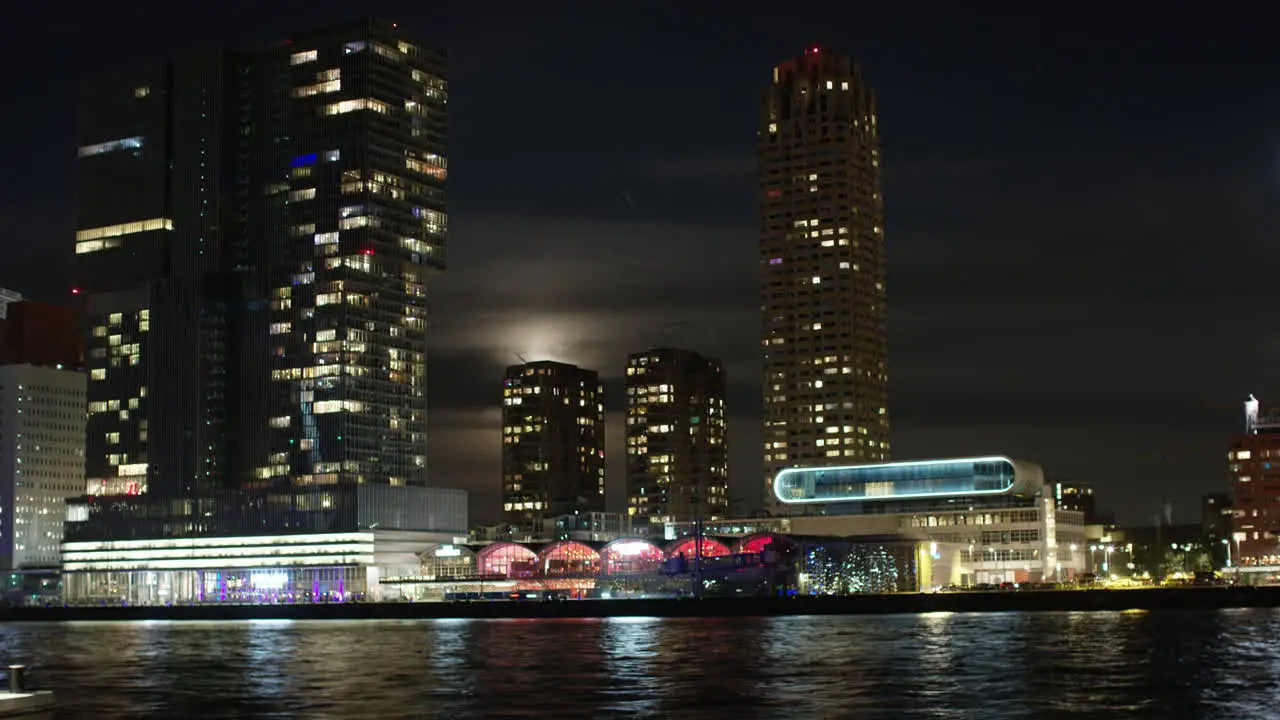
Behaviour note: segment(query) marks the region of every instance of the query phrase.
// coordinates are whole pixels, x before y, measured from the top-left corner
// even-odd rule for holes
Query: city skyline
[[[875,16],[875,32],[835,33],[839,13],[781,30],[740,20],[717,32],[711,14],[667,12],[683,23],[662,57],[643,56],[643,35],[658,21],[612,8],[522,39],[518,12],[503,24],[462,16],[448,18],[440,40],[452,53],[457,160],[452,182],[451,270],[432,302],[432,446],[429,483],[472,490],[477,519],[497,503],[499,441],[494,383],[515,353],[568,361],[604,372],[613,458],[620,457],[621,374],[626,354],[655,344],[684,346],[725,359],[730,381],[731,482],[737,492],[758,486],[758,378],[753,196],[754,104],[770,67],[814,43],[857,57],[878,93],[885,138],[895,459],[1002,452],[1038,460],[1050,475],[1098,485],[1101,504],[1132,520],[1146,519],[1153,494],[1168,494],[1180,515],[1195,511],[1194,495],[1225,487],[1221,440],[1237,426],[1239,400],[1251,391],[1268,398],[1280,382],[1273,339],[1253,328],[1267,301],[1239,270],[1269,260],[1261,242],[1276,219],[1272,132],[1261,125],[1275,101],[1216,87],[1219,74],[1262,88],[1265,65],[1250,67],[1256,36],[1175,13],[1144,34],[1136,17],[1109,20],[1086,49],[1071,44],[1085,19],[1067,21],[1028,40],[1009,39],[1017,20],[1001,20],[965,45],[948,45],[943,17],[919,28],[903,17]],[[68,55],[18,83],[54,116],[16,115],[4,120],[19,173],[31,179],[11,192],[0,284],[48,302],[68,302],[71,191],[69,149],[70,91],[85,65]],[[83,18],[86,51],[128,61],[202,45],[279,40],[303,21],[258,9],[253,33],[235,28],[247,7],[232,3],[180,38],[152,41],[169,18],[161,13],[144,22]],[[601,93],[593,106],[565,113],[581,90],[530,81],[576,66]],[[435,42],[431,19],[390,3],[379,11]],[[9,50],[51,59],[53,23]],[[304,25],[347,19],[337,6],[319,3]],[[678,130],[661,126],[674,99],[682,106]],[[1177,41],[1198,37],[1197,52],[1175,56]],[[620,475],[610,472],[611,507],[618,508]],[[604,30],[583,34],[594,18]]]

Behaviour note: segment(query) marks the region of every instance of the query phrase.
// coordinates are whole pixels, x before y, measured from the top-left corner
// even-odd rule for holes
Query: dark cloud
[[[754,153],[743,151],[734,153],[714,152],[707,152],[684,157],[646,158],[635,165],[638,172],[662,178],[691,179],[704,179],[736,178],[754,181],[757,163]]]
[[[592,220],[549,220],[529,217],[514,219],[481,219],[460,225],[452,235],[454,268],[438,279],[433,296],[436,316],[432,344],[440,352],[488,353],[498,364],[514,364],[520,357],[574,362],[612,375],[621,371],[626,354],[661,345],[685,346],[734,361],[756,343],[758,320],[751,316],[757,264],[753,243],[743,243],[733,231],[715,226]]]

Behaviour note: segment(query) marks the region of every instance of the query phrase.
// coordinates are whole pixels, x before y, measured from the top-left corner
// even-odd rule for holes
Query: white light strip
[[[887,501],[910,499],[996,495],[1009,493],[1017,485],[1017,463],[1005,456],[982,456],[984,457],[945,459],[920,461],[904,461],[885,463],[843,466],[796,468],[785,468],[774,477],[773,488],[775,496],[783,504],[801,504]],[[989,463],[1002,462],[1008,464],[1013,473],[1009,486],[1003,489],[942,492],[908,493],[868,496],[842,496],[794,499],[783,497],[781,484],[784,478],[790,475],[808,475],[819,472],[837,472],[857,470],[872,473],[876,470],[909,467],[928,467],[941,465]],[[877,478],[872,474],[864,479],[855,479],[854,482],[893,482],[900,479],[915,480],[920,478]]]
[[[172,548],[141,550],[62,551],[63,562],[88,561],[109,561],[207,558],[214,562],[224,558],[236,558],[280,554],[309,555],[361,554],[374,552],[374,543],[335,543],[318,545],[233,547],[227,548]]]
[[[364,542],[369,543],[374,541],[374,533],[364,532],[351,532],[347,533],[330,533],[266,536],[224,537],[208,537],[88,542],[71,542],[63,543],[62,548],[64,552],[174,548],[197,548],[251,546],[289,545],[344,542]]]
[[[165,218],[154,218],[115,225],[90,228],[77,231],[76,238],[77,242],[87,241],[158,230],[174,230],[173,219]]]
[[[286,568],[292,566],[329,566],[352,565],[372,565],[375,561],[373,555],[334,555],[330,556],[304,556],[300,557],[284,556],[240,558],[215,563],[203,562],[196,563],[189,560],[158,560],[146,562],[86,562],[64,563],[63,568],[66,572],[108,571],[187,570],[215,570],[222,569],[268,567],[273,568]]]
[[[126,138],[90,145],[80,147],[78,151],[78,157],[83,158],[125,149],[136,149],[141,147],[143,143],[143,137],[139,136]]]

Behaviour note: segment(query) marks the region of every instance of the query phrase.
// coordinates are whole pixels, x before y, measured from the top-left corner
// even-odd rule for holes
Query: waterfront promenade
[[[548,618],[637,617],[729,617],[807,615],[842,615],[958,612],[1177,610],[1280,607],[1280,587],[1186,587],[1103,590],[916,593],[780,598],[737,598],[455,602],[234,605],[17,607],[0,609],[0,622],[31,622],[163,620],[313,619]]]

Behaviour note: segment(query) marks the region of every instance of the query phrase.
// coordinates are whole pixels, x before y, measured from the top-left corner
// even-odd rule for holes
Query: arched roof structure
[[[588,575],[599,574],[601,567],[601,554],[591,546],[579,541],[571,540],[561,540],[542,547],[537,554],[538,568],[544,576],[567,575]]]
[[[776,543],[780,546],[784,545],[794,547],[796,544],[794,540],[784,535],[771,532],[760,532],[744,536],[735,544],[734,549],[735,554],[758,553],[762,552],[772,544]]]
[[[484,546],[477,554],[478,573],[482,575],[499,575],[510,578],[532,577],[536,573],[539,567],[539,559],[537,553],[522,544],[505,541],[501,541]]]
[[[614,575],[634,573],[651,573],[661,570],[667,558],[666,552],[658,545],[647,540],[628,538],[620,538],[605,545],[600,552],[603,574]]]
[[[674,558],[682,554],[687,557],[692,557],[697,554],[697,545],[698,539],[694,536],[687,536],[673,541],[665,547],[667,558]],[[704,536],[701,540],[701,557],[713,557],[732,554],[729,548],[724,542]]]

